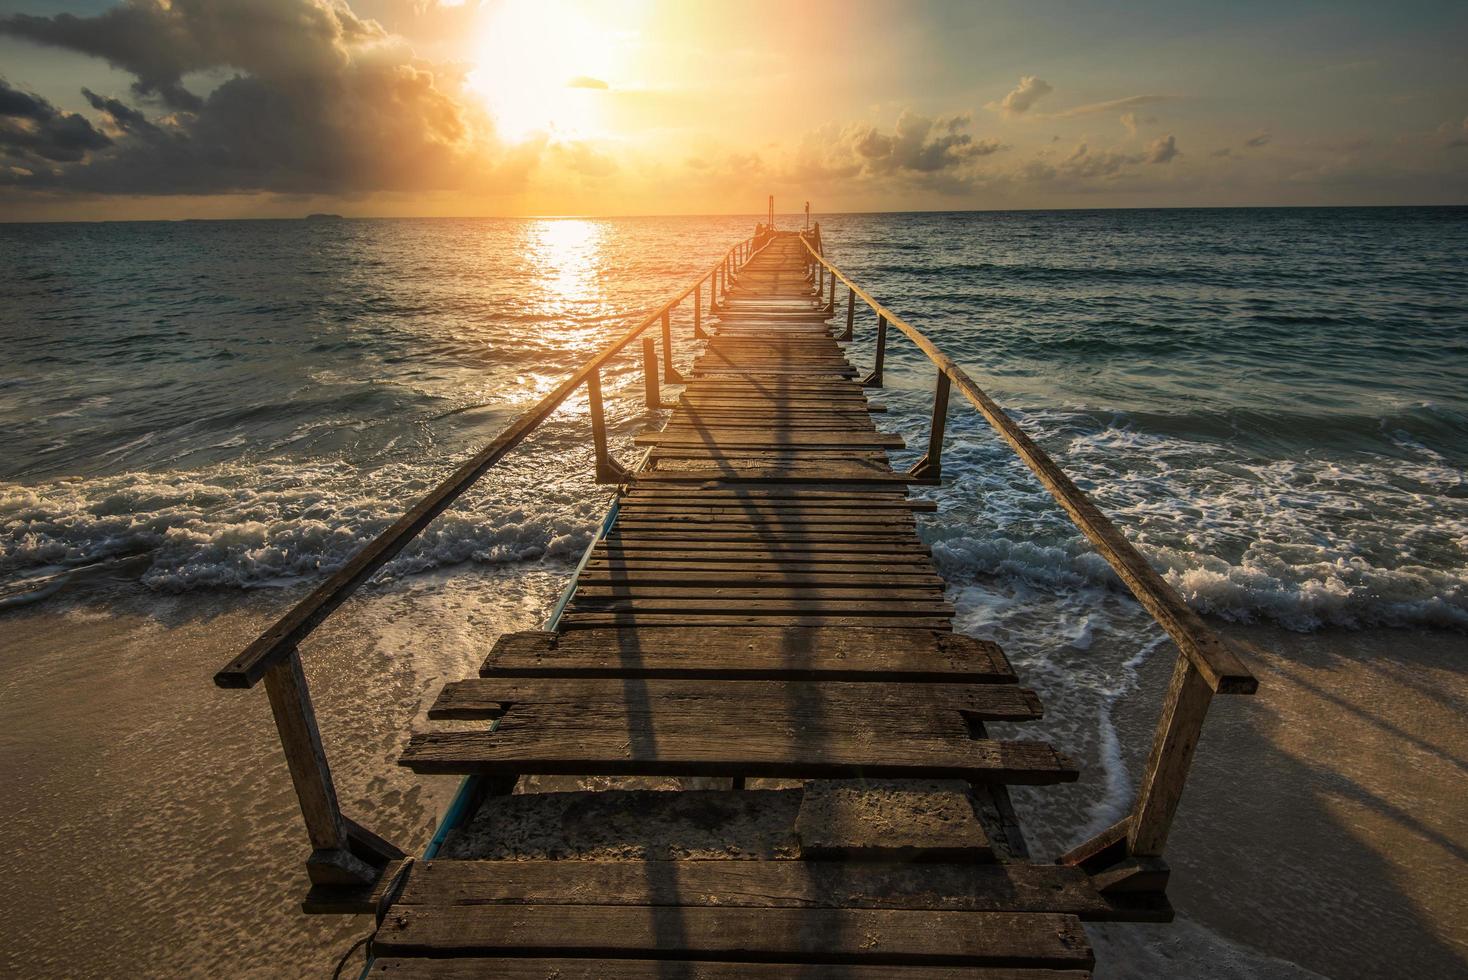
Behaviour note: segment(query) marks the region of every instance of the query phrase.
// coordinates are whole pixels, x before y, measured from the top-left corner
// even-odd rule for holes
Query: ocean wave
[[[122,556],[143,555],[147,560],[141,583],[158,591],[183,592],[195,589],[270,587],[334,571],[402,514],[407,502],[426,489],[422,472],[400,466],[368,474],[342,463],[218,467],[204,472],[138,473],[37,485],[0,484],[0,576],[15,582]],[[502,474],[491,490],[473,490],[421,534],[379,574],[396,578],[459,563],[503,564],[548,558],[572,560],[589,544],[605,504],[600,495],[539,485],[533,473]]]
[[[1468,631],[1468,568],[1447,572],[1420,567],[1382,568],[1363,562],[1328,562],[1300,565],[1255,560],[1236,565],[1203,556],[1143,546],[1144,555],[1195,610],[1231,621],[1250,623],[1263,621],[1303,633],[1327,627],[1433,627]],[[1126,593],[1126,587],[1099,554],[1081,550],[1082,545],[1049,546],[1006,538],[953,537],[933,543],[934,557],[944,577],[952,583],[988,579],[1010,588],[1021,586],[1030,591],[1079,601],[1088,590],[1098,603],[1105,593]]]

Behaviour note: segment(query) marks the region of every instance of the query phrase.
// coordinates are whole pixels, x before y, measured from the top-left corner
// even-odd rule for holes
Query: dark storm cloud
[[[112,142],[108,136],[94,128],[84,116],[60,111],[48,101],[36,95],[18,90],[0,78],[0,154],[21,165],[43,161],[54,163],[71,163],[83,160],[91,153],[107,148]]]
[[[290,193],[345,193],[446,188],[496,173],[485,155],[487,122],[440,86],[435,74],[392,39],[373,21],[360,19],[335,0],[133,0],[94,17],[0,17],[0,32],[100,57],[134,75],[134,96],[163,103],[164,113],[155,116],[112,95],[83,91],[92,107],[110,118],[112,141],[79,116],[71,116],[102,142],[84,147],[105,152],[51,158],[73,165],[0,179],[47,189],[126,194],[207,193],[263,190]],[[189,90],[186,79],[194,72],[230,75],[204,97]]]
[[[222,67],[263,74],[325,70],[346,60],[346,45],[382,38],[385,34],[375,22],[360,20],[345,6],[322,0],[175,0],[131,0],[91,18],[62,13],[52,17],[17,15],[0,18],[1,33],[98,57],[135,76],[134,90],[140,96],[157,96],[172,108],[200,109],[202,100],[182,85],[187,73]]]

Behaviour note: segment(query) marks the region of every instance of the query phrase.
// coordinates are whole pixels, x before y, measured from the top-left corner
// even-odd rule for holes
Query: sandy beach
[[[0,872],[0,898],[15,918],[15,938],[0,954],[5,974],[324,976],[369,921],[298,914],[305,843],[263,694],[215,690],[209,674],[286,602],[287,594],[193,594],[164,601],[116,584],[106,612],[82,593],[7,614],[0,676],[0,768],[11,774],[12,808]],[[1461,884],[1468,841],[1468,737],[1462,725],[1468,693],[1459,635],[1414,631],[1292,633],[1221,625],[1246,647],[1262,685],[1259,697],[1216,700],[1168,852],[1178,922],[1170,926],[1090,926],[1103,979],[1166,976],[1248,978],[1450,976],[1468,966],[1468,910]],[[346,812],[413,850],[421,847],[453,792],[453,779],[417,779],[394,764],[401,743],[445,678],[470,673],[499,631],[537,625],[554,599],[566,569],[551,565],[527,575],[463,571],[366,597],[327,626],[304,658]],[[1135,774],[1143,761],[1170,658],[1158,654],[1144,664],[1142,689],[1113,711],[1126,765]],[[1031,822],[1032,845],[1040,856],[1077,837],[1085,815],[1060,812],[1046,826]],[[1083,781],[1099,778],[1099,760],[1082,758]]]

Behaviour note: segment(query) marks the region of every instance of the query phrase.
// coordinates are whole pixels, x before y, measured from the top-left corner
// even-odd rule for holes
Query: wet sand
[[[369,930],[369,920],[299,915],[306,845],[263,693],[218,691],[208,677],[292,598],[285,594],[160,597],[124,591],[105,607],[64,596],[4,616],[0,658],[0,764],[12,804],[0,860],[0,904],[10,911],[11,939],[0,951],[0,975],[326,976],[349,945]],[[1291,633],[1223,626],[1248,647],[1263,688],[1260,697],[1216,700],[1169,849],[1179,921],[1172,926],[1091,926],[1101,978],[1180,977],[1246,978],[1448,976],[1468,970],[1468,909],[1463,888],[1468,844],[1468,686],[1462,636],[1406,631]],[[569,570],[549,566],[512,575],[461,571],[360,600],[307,647],[305,661],[344,806],[351,815],[411,850],[420,849],[454,790],[454,779],[420,779],[394,765],[402,742],[444,679],[471,672],[499,631],[539,626]],[[1133,781],[1144,759],[1171,658],[1161,650],[1143,665],[1142,689],[1118,705],[1113,718]],[[1060,811],[1034,830],[1037,858],[1074,836],[1085,815]]]
[[[0,902],[13,930],[0,949],[0,976],[157,976],[326,977],[352,942],[370,931],[370,917],[304,916],[298,909],[306,887],[303,862],[309,850],[263,688],[242,692],[215,689],[211,674],[290,604],[295,593],[160,596],[126,590],[103,610],[75,596],[8,613],[0,623],[0,764],[9,809],[0,856]],[[451,578],[419,578],[409,588],[352,602],[304,648],[304,662],[343,807],[354,818],[413,853],[422,849],[458,784],[454,777],[420,778],[394,764],[408,732],[445,678],[474,671],[495,637],[504,630],[538,627],[569,571],[553,565],[549,571],[503,575],[462,571]]]
[[[1173,872],[1169,893],[1184,929],[1157,926],[1093,927],[1101,978],[1304,976],[1284,963],[1234,954],[1214,957],[1206,934],[1188,942],[1195,923],[1232,942],[1336,979],[1468,976],[1468,715],[1468,642],[1459,634],[1412,631],[1329,631],[1303,635],[1263,627],[1218,626],[1242,645],[1262,687],[1254,698],[1215,699],[1166,853]],[[1115,719],[1131,773],[1141,772],[1171,657],[1153,657],[1146,666],[1143,691],[1120,706]]]

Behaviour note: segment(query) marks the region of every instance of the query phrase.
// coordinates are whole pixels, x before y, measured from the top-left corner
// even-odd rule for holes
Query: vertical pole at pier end
[[[667,383],[672,384],[682,383],[684,379],[673,365],[672,352],[671,313],[670,309],[664,309],[661,319],[663,362],[663,375]]]
[[[878,330],[873,371],[862,381],[863,387],[883,387],[883,373],[887,332],[887,320],[885,315],[879,315]]]

